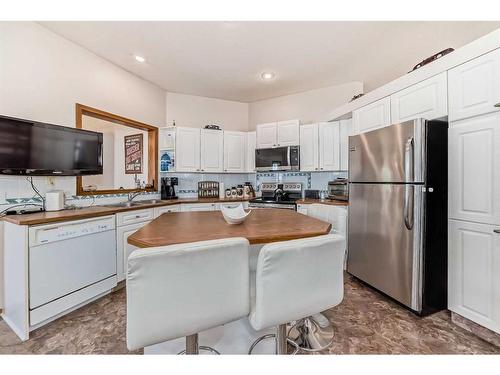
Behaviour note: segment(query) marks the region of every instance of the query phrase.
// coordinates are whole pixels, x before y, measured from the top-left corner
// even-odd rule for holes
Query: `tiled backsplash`
[[[326,190],[328,182],[338,177],[347,177],[347,172],[267,172],[254,174],[215,174],[181,173],[169,174],[169,176],[178,177],[179,185],[176,190],[179,197],[197,197],[197,185],[199,181],[214,181],[223,182],[226,189],[250,181],[258,192],[261,182],[301,182],[304,189],[311,189]],[[95,205],[111,203],[126,199],[126,194],[117,194],[89,196],[75,196],[75,177],[33,177],[33,183],[43,196],[49,190],[63,190],[66,195],[66,202],[71,205],[82,206],[91,205],[95,198]],[[40,203],[26,177],[14,176],[0,176],[0,208],[4,209],[12,205],[23,203]],[[149,193],[136,199],[146,199],[159,198],[159,193]]]
[[[264,173],[257,173],[256,178],[257,190],[262,182],[301,182],[304,190],[306,189],[327,190],[328,182],[340,177],[345,178],[347,177],[347,172],[268,172]]]

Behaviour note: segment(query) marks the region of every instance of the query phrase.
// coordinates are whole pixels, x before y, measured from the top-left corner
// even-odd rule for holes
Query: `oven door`
[[[281,171],[298,170],[299,166],[298,153],[298,147],[277,147],[277,148],[255,149],[255,169],[258,171]]]

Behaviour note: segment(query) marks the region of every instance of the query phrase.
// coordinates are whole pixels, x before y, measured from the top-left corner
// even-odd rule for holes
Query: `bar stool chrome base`
[[[288,338],[297,344],[299,351],[312,352],[318,352],[329,348],[333,343],[334,335],[334,331],[333,327],[326,317],[325,318],[322,314],[317,316],[312,316],[296,321],[291,327],[288,332]]]
[[[272,338],[276,339],[276,354],[287,354],[287,344],[291,344],[294,348],[294,351],[289,354],[295,355],[299,350],[298,345],[292,340],[286,337],[286,325],[280,325],[278,328],[278,334],[267,334],[260,337],[253,342],[249,350],[248,354],[251,355],[254,349],[261,341]]]
[[[182,355],[186,354],[191,355],[198,355],[200,350],[211,352],[213,354],[220,355],[220,352],[213,348],[208,346],[199,346],[198,343],[198,334],[192,334],[194,335],[187,336],[186,339],[186,349],[178,353],[178,355]]]

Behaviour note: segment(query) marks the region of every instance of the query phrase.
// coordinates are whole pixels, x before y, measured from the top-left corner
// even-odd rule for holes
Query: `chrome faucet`
[[[128,201],[130,204],[133,200],[135,198],[141,194],[142,194],[142,191],[137,191],[139,192],[134,192],[128,193]]]

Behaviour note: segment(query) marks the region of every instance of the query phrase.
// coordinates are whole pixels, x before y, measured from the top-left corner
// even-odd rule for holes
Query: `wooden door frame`
[[[158,131],[157,127],[143,123],[91,107],[76,102],[76,128],[83,129],[83,117],[84,115],[117,124],[130,127],[148,132],[148,150],[147,154],[148,160],[148,179],[147,183],[153,186],[143,189],[113,189],[89,191],[83,190],[82,180],[82,176],[77,176],[76,181],[76,195],[83,196],[105,194],[118,194],[142,191],[147,192],[158,192],[158,185]]]

